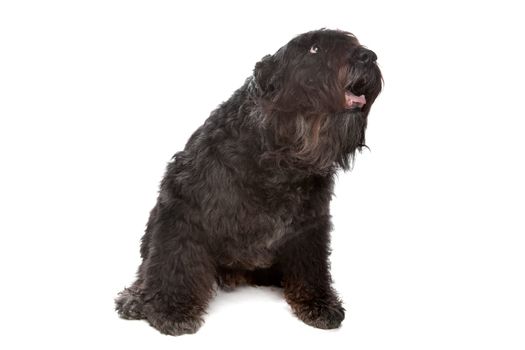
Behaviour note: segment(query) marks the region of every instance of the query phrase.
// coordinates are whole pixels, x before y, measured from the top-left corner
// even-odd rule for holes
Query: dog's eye
[[[310,49],[309,52],[313,54],[318,53],[319,49],[320,48],[316,45],[318,44],[314,44]]]

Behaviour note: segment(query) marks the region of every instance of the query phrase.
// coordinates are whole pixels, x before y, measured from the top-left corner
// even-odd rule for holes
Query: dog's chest
[[[247,201],[243,201],[236,210],[234,214],[230,216],[227,225],[231,230],[217,233],[216,237],[223,241],[219,246],[221,250],[221,264],[232,267],[239,267],[248,269],[269,267],[274,263],[279,250],[293,238],[302,233],[297,230],[298,222],[303,222],[309,211],[311,197],[302,186],[288,186],[274,191],[260,192],[258,196],[253,196]]]
[[[293,227],[291,218],[285,218],[270,216],[261,213],[257,217],[255,221],[261,224],[257,227],[251,225],[239,226],[239,231],[229,236],[234,239],[228,240],[227,246],[223,246],[226,253],[222,255],[223,259],[222,264],[232,267],[238,267],[246,269],[261,268],[270,267],[274,262],[278,251],[293,234]]]

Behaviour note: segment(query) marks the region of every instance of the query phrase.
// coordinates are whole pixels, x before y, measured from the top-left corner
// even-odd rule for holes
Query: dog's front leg
[[[331,285],[331,278],[329,270],[329,239],[330,223],[328,217],[318,222],[301,225],[295,238],[287,243],[282,251],[279,259],[283,274],[284,296],[298,318],[307,324],[321,329],[330,329],[339,327],[344,318],[344,310],[338,297]]]

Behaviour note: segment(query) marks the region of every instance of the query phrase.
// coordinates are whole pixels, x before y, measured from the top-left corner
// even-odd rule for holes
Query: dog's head
[[[294,156],[298,162],[307,162],[311,165],[325,169],[330,167],[335,163],[347,169],[355,151],[364,145],[364,132],[366,128],[366,120],[372,104],[382,89],[382,75],[376,63],[377,57],[375,53],[361,45],[355,36],[347,32],[323,29],[299,35],[277,51],[274,55],[268,55],[255,65],[253,80],[255,95],[264,112],[266,122],[275,132],[275,141],[282,151]]]

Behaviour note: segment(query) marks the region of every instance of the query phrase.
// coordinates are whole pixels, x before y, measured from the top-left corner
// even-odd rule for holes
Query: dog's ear
[[[256,63],[253,74],[254,78],[255,85],[259,96],[270,94],[276,90],[278,82],[277,79],[277,65],[276,58],[271,55],[266,55],[260,61]]]

